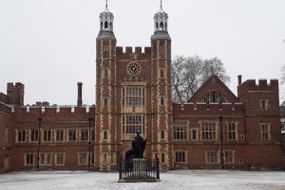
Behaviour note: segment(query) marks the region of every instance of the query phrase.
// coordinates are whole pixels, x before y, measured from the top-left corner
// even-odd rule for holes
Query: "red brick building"
[[[24,105],[24,85],[20,83],[7,83],[7,94],[0,93],[0,172],[19,170],[40,170],[87,169],[107,171],[116,169],[120,160],[124,159],[125,153],[130,148],[132,139],[138,129],[147,140],[145,158],[151,159],[157,156],[160,160],[162,169],[189,168],[239,168],[252,169],[273,168],[278,169],[285,168],[285,153],[280,140],[280,117],[278,80],[271,80],[269,84],[264,80],[260,80],[257,85],[253,79],[243,82],[240,76],[238,87],[238,96],[234,95],[217,76],[212,76],[192,97],[186,104],[173,104],[171,96],[171,39],[168,33],[168,15],[161,7],[154,17],[154,33],[151,37],[150,47],[143,48],[117,47],[116,38],[113,32],[113,15],[106,6],[105,11],[100,14],[100,30],[97,38],[96,67],[96,106],[82,106],[82,83],[78,83],[78,98],[76,106],[66,106],[50,105],[46,102],[39,102],[33,106]]]

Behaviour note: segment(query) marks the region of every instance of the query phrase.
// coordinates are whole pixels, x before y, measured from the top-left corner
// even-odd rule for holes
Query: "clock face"
[[[130,62],[127,66],[127,70],[128,74],[133,75],[138,75],[141,71],[141,66],[136,62]]]

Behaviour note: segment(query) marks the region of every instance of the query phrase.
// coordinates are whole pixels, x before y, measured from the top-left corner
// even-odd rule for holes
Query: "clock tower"
[[[116,47],[116,39],[113,32],[113,15],[108,9],[108,4],[106,3],[105,11],[100,14],[100,31],[97,38],[96,77],[97,77],[96,88],[96,127],[95,162],[95,167],[102,171],[115,170],[119,161],[125,159],[125,154],[131,147],[131,141],[135,136],[137,131],[140,131],[142,136],[147,139],[147,143],[144,157],[148,159],[153,159],[157,156],[160,160],[162,169],[167,169],[172,167],[172,148],[171,144],[172,138],[170,128],[172,121],[171,80],[171,40],[167,30],[168,16],[164,11],[161,2],[160,9],[154,16],[154,33],[151,37],[151,47],[146,47],[143,49],[140,47]]]

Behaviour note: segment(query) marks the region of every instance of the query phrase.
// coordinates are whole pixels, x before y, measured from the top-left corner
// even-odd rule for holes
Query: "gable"
[[[196,102],[198,103],[205,102],[209,101],[209,103],[221,103],[219,102],[228,103],[226,102],[233,103],[238,102],[238,99],[232,92],[216,75],[212,75],[194,94],[190,99],[188,102]]]

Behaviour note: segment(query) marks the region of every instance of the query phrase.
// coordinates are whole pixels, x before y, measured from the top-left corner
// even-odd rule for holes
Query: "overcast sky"
[[[6,83],[19,81],[25,84],[25,104],[33,104],[37,101],[48,101],[52,104],[66,105],[76,104],[77,92],[77,81],[83,81],[83,104],[95,104],[95,79],[96,37],[99,31],[99,15],[104,9],[105,0],[0,0],[0,91],[6,93]],[[191,56],[198,55],[205,58],[218,57],[222,60],[228,74],[231,78],[230,89],[236,94],[237,74],[243,74],[243,80],[250,79],[261,79],[280,78],[282,65],[285,65],[285,45],[282,41],[285,37],[285,0],[164,0],[164,9],[169,15],[169,32],[172,38],[172,56],[179,55]],[[114,32],[116,36],[118,46],[150,46],[150,38],[153,33],[153,16],[159,8],[159,0],[109,0],[109,10],[114,13]],[[285,97],[284,90],[279,96]]]

